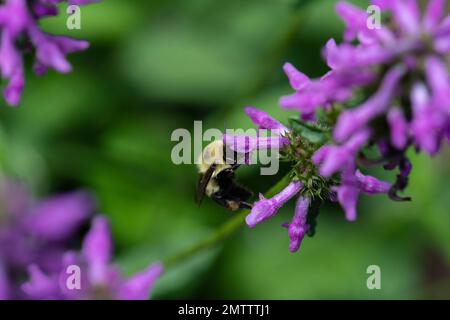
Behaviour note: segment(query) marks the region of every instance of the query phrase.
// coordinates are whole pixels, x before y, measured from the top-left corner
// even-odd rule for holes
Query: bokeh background
[[[232,214],[206,200],[200,208],[193,202],[197,173],[194,165],[173,165],[170,156],[175,143],[170,140],[173,129],[186,128],[193,132],[193,120],[202,120],[204,128],[252,127],[242,108],[254,104],[282,120],[290,114],[278,109],[279,96],[292,92],[280,68],[288,60],[313,78],[327,71],[321,56],[321,47],[331,36],[339,40],[344,26],[334,14],[334,0],[301,1],[295,0],[191,0],[166,0],[138,1],[109,0],[82,8],[82,30],[65,30],[65,16],[49,19],[42,24],[45,30],[90,40],[91,48],[86,52],[71,56],[75,71],[68,75],[51,73],[39,79],[29,72],[22,105],[17,110],[0,103],[0,160],[3,173],[27,181],[36,195],[43,196],[80,188],[91,190],[98,198],[98,212],[106,214],[111,221],[116,247],[116,261],[127,275],[140,270],[152,261],[163,259],[199,241],[230,219]],[[380,299],[450,298],[450,228],[449,147],[441,155],[433,159],[411,152],[414,168],[407,193],[414,198],[411,203],[394,203],[382,196],[360,198],[358,222],[347,223],[339,206],[328,206],[320,213],[316,236],[305,239],[299,253],[289,254],[287,231],[279,226],[292,216],[293,204],[286,206],[276,218],[251,230],[244,228],[218,247],[207,251],[170,270],[155,288],[154,298],[313,299],[329,298]],[[256,192],[267,190],[279,177],[260,176],[257,166],[239,169],[238,178]],[[381,266],[382,290],[368,290],[366,268],[373,264]],[[387,179],[393,179],[393,173],[379,173]],[[367,1],[356,1],[364,7]]]

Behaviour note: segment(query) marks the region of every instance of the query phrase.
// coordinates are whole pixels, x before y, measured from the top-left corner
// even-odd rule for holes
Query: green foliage
[[[311,124],[300,120],[298,116],[293,116],[288,119],[291,127],[301,138],[305,139],[313,145],[320,146],[324,144],[328,141],[330,141],[330,129],[327,128],[320,125]]]

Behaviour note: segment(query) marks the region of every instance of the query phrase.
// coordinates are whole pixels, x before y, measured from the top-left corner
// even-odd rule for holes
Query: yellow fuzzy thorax
[[[197,165],[200,173],[204,173],[210,168],[212,164],[216,164],[216,169],[213,175],[214,176],[223,170],[232,167],[228,164],[226,164],[223,158],[223,149],[224,145],[222,140],[215,140],[209,144],[204,148],[202,153],[198,157]]]

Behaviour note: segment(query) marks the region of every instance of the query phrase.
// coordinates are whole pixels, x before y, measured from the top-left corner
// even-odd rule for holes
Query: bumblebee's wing
[[[213,174],[215,169],[215,165],[211,165],[206,172],[200,175],[197,186],[196,195],[196,203],[200,205],[203,199],[205,194],[206,188]]]

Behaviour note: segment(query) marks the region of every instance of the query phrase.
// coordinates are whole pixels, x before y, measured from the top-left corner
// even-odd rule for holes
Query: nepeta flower
[[[392,66],[378,92],[386,98],[382,101],[378,102],[371,108],[366,108],[368,112],[372,111],[375,116],[387,115],[391,130],[391,144],[394,149],[405,150],[412,135],[415,147],[432,155],[438,152],[449,126],[450,96],[449,92],[450,84],[447,66],[444,61],[450,50],[445,43],[450,43],[450,16],[442,20],[445,1],[441,0],[434,0],[428,1],[428,5],[422,18],[417,1],[401,1],[375,1],[374,3],[391,12],[399,30],[392,31],[384,27],[379,30],[372,30],[373,35],[379,35],[373,42],[365,43],[360,39],[362,48],[375,48],[386,53],[389,58],[375,63],[387,67]],[[335,130],[335,137],[338,141],[347,138],[352,132],[349,128],[348,122],[358,121],[357,113],[367,105],[361,105],[350,115],[346,114],[346,121],[340,117]],[[396,107],[397,112],[391,113],[394,99],[400,100],[402,105]],[[404,79],[407,86],[406,90],[398,86],[399,79]],[[426,83],[419,80],[409,83],[406,79],[413,79],[425,79]],[[401,114],[412,114],[412,119],[408,120]],[[381,38],[380,33],[389,34],[389,37]],[[399,74],[401,68],[407,71],[404,75]],[[360,9],[360,16],[366,16],[365,12]],[[393,121],[401,128],[395,128]],[[407,89],[413,87],[412,91],[408,93]],[[373,116],[367,119],[373,120]],[[368,125],[367,121],[362,125]]]
[[[293,181],[283,190],[272,198],[266,199],[261,193],[259,201],[256,201],[250,213],[246,218],[246,222],[249,227],[252,228],[276,215],[281,207],[287,202],[298,194],[299,194],[303,186],[301,182],[297,181]],[[307,217],[310,205],[310,199],[307,197],[299,196],[297,202],[294,216],[291,222],[283,224],[283,227],[287,228],[290,241],[289,250],[292,252],[297,252],[304,237],[310,229],[310,227],[307,223]]]
[[[368,195],[382,194],[386,194],[390,191],[392,186],[390,183],[379,180],[375,177],[363,175],[358,169],[354,174],[352,170],[347,170],[343,172],[340,185],[333,188],[337,195],[338,201],[344,209],[347,221],[352,221],[356,220],[357,214],[356,206],[360,193],[362,192]]]
[[[239,153],[249,153],[253,152],[257,150],[271,150],[280,149],[287,143],[286,139],[280,136],[276,136],[262,137],[258,135],[256,137],[252,136],[242,135],[238,135],[224,134],[223,139],[224,143],[232,150]]]
[[[290,239],[290,243],[289,248],[290,252],[297,252],[299,249],[302,241],[307,232],[309,231],[310,227],[307,223],[307,215],[309,210],[310,204],[310,198],[300,196],[297,201],[296,205],[295,214],[291,222],[282,225],[288,229],[288,234]]]
[[[315,164],[320,165],[320,174],[325,177],[329,177],[337,172],[354,171],[356,166],[355,158],[361,147],[366,144],[370,136],[370,131],[366,130],[362,130],[356,134],[344,144],[340,146],[326,145],[317,150],[312,159]]]
[[[450,79],[447,66],[445,62],[450,52],[450,16],[444,18],[445,0],[429,0],[423,15],[416,0],[401,0],[397,1],[372,1],[389,12],[393,23],[391,28],[387,23],[375,28],[368,28],[369,17],[367,12],[343,1],[337,4],[336,11],[346,24],[343,44],[338,45],[333,39],[329,40],[324,49],[324,55],[331,70],[323,77],[317,80],[311,80],[288,63],[284,69],[296,94],[280,99],[281,108],[294,108],[309,119],[318,107],[329,111],[336,105],[346,108],[339,115],[333,130],[333,138],[338,145],[327,144],[316,152],[312,159],[320,168],[320,174],[325,177],[340,174],[341,185],[335,188],[339,200],[352,220],[356,215],[356,200],[360,191],[357,185],[357,158],[363,155],[362,150],[370,143],[377,143],[381,148],[381,162],[390,170],[398,167],[401,171],[390,190],[382,190],[396,200],[409,200],[398,196],[395,192],[404,190],[407,184],[410,165],[405,153],[410,146],[432,155],[438,153],[444,141],[449,139],[450,125]],[[351,105],[351,99],[356,91],[370,97],[358,105]]]
[[[429,154],[432,155],[436,154],[440,149],[442,139],[445,135],[448,129],[448,119],[444,116],[440,110],[433,106],[431,98],[425,85],[421,84],[416,84],[412,91],[411,96],[413,107],[413,120],[411,124],[411,134],[415,144],[419,149],[423,150]]]
[[[246,222],[249,227],[252,228],[265,221],[270,219],[278,213],[279,209],[285,205],[288,201],[299,194],[304,186],[300,181],[293,181],[279,193],[270,199],[267,199],[260,193],[260,199],[254,203],[252,210],[246,218]],[[290,252],[297,252],[299,249],[303,239],[305,236],[311,229],[308,223],[308,214],[312,200],[308,196],[299,195],[296,203],[295,212],[291,222],[283,224],[282,226],[287,229],[290,242],[289,248]]]
[[[408,142],[409,130],[410,130],[409,125],[403,111],[399,108],[394,107],[388,112],[387,116],[387,120],[389,125],[390,135],[390,139],[392,146],[397,149],[401,150],[405,148]]]
[[[265,112],[252,107],[246,107],[245,112],[248,116],[258,128],[256,132],[256,136],[232,134],[226,133],[223,136],[223,141],[228,148],[237,153],[244,155],[243,159],[246,164],[250,163],[249,155],[258,150],[278,150],[282,149],[289,144],[289,140],[286,136],[289,132],[288,128]],[[266,136],[269,132],[270,136]]]
[[[44,75],[48,69],[51,68],[61,73],[66,73],[71,71],[71,64],[66,60],[66,55],[78,51],[85,50],[88,46],[88,42],[61,36],[57,36],[45,33],[39,28],[39,20],[45,17],[58,14],[57,5],[65,0],[34,0],[30,1],[24,0],[4,0],[0,6],[0,68],[3,79],[5,79],[9,82],[4,90],[4,96],[7,103],[12,106],[16,106],[20,103],[21,95],[25,83],[24,74],[23,55],[27,53],[32,47],[35,51],[36,59],[34,70],[37,75]],[[67,4],[82,5],[98,1],[96,0],[69,0]]]
[[[108,221],[103,217],[98,217],[93,221],[91,229],[84,239],[81,253],[67,252],[64,259],[64,266],[59,273],[45,274],[38,266],[32,265],[29,269],[30,280],[21,287],[32,299],[108,299],[131,300],[145,300],[149,298],[151,290],[155,282],[162,274],[163,268],[160,263],[153,264],[145,270],[126,279],[122,277],[116,266],[110,264],[113,247]],[[70,276],[66,272],[67,266],[79,266],[81,274],[80,288],[69,288],[67,284]]]
[[[364,103],[353,110],[344,111],[339,117],[338,121],[334,129],[334,137],[337,142],[341,143],[349,139],[360,130],[366,128],[372,120],[386,112],[389,108],[396,88],[403,73],[403,68],[399,67],[395,67],[394,69],[390,70],[384,78],[380,87],[377,92]]]
[[[282,191],[280,193],[269,199],[266,199],[261,193],[259,201],[255,202],[253,207],[250,213],[246,218],[246,222],[249,227],[255,227],[256,225],[273,217],[283,205],[293,197],[300,191],[302,187],[302,183],[298,181],[293,181]]]
[[[290,130],[280,122],[269,115],[269,114],[254,107],[249,106],[244,109],[245,112],[255,125],[256,125],[261,129],[273,129],[278,130],[279,135],[286,135]]]
[[[351,86],[358,84],[365,84],[367,81],[367,75],[363,74],[339,76],[331,72],[319,79],[312,80],[297,70],[291,64],[287,63],[284,67],[285,72],[287,75],[293,88],[298,91],[294,95],[282,97],[280,101],[281,107],[285,109],[293,109],[299,111],[304,120],[315,120],[315,110],[321,106],[328,106],[336,102],[343,102],[347,100],[351,97]],[[369,75],[369,80],[371,79],[371,75]]]
[[[73,237],[84,223],[88,220],[93,211],[94,201],[88,193],[80,191],[64,194],[41,201],[35,201],[28,193],[22,185],[8,181],[1,181],[0,186],[0,286],[3,298],[20,298],[24,296],[19,287],[19,281],[26,273],[27,268],[34,263],[46,272],[53,272],[61,268],[62,257]]]

